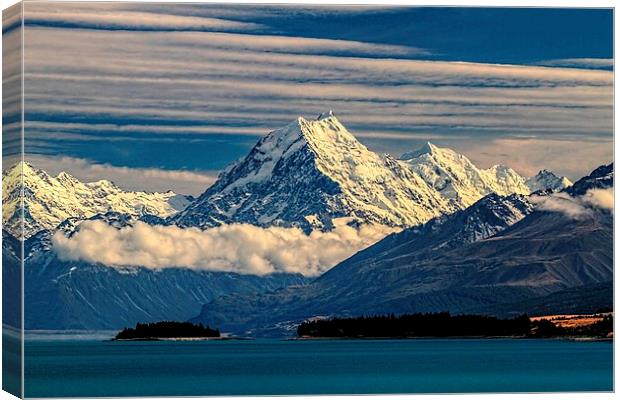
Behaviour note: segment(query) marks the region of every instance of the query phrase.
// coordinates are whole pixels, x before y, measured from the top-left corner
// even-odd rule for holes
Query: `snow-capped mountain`
[[[24,234],[26,238],[43,229],[52,229],[62,222],[69,218],[83,219],[112,210],[138,217],[145,214],[150,214],[163,218],[168,217],[185,208],[192,199],[169,191],[164,193],[152,193],[137,191],[124,191],[108,180],[85,183],[81,182],[66,172],[61,172],[55,177],[27,163],[20,163],[3,172],[3,216],[4,228],[17,237],[21,237],[20,204],[21,183],[23,174],[24,204]]]
[[[372,223],[400,227],[417,225],[437,216],[454,211],[454,207],[404,163],[389,156],[379,155],[369,150],[350,133],[331,112],[322,114],[315,121],[300,117],[292,123],[263,137],[245,158],[225,170],[214,184],[193,203],[171,220],[181,226],[207,227],[236,222],[248,223],[261,226],[298,226],[307,231],[315,229],[331,230],[335,218],[349,218],[354,223]]]
[[[191,321],[212,324],[232,332],[244,332],[252,328],[255,335],[287,334],[278,327],[318,316],[350,316],[380,314],[448,311],[454,313],[478,313],[504,316],[521,314],[536,309],[541,313],[590,312],[609,304],[613,279],[613,216],[605,209],[595,210],[579,218],[561,212],[536,210],[525,195],[501,196],[490,194],[467,208],[391,235],[337,265],[306,286],[285,288],[272,292],[248,296],[222,297],[204,305],[200,314]],[[599,168],[564,192],[570,193],[577,188],[576,196],[592,188],[609,189],[613,184],[613,164]],[[598,289],[606,291],[603,296],[591,296]]]
[[[572,182],[567,178],[563,176],[559,177],[552,172],[545,169],[543,169],[534,176],[527,179],[526,183],[532,193],[534,192],[548,190],[556,191],[560,191],[572,185]]]
[[[589,175],[578,180],[570,187],[565,191],[574,196],[587,194],[585,193],[591,189],[602,189],[613,188],[614,182],[614,163],[609,163],[611,164],[601,166],[597,168]]]
[[[530,189],[524,178],[511,168],[501,165],[497,165],[487,169],[481,169],[474,165],[467,157],[448,148],[440,148],[428,141],[424,146],[414,151],[403,154],[400,159],[404,161],[432,187],[438,191],[458,208],[465,208],[474,203],[489,193],[494,193],[505,196],[513,193],[520,194],[530,194]]]

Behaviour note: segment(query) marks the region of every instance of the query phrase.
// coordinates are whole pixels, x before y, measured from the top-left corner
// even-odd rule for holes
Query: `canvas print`
[[[2,197],[3,389],[19,397],[75,397],[544,392],[609,392],[613,390],[613,9],[597,8],[519,8],[163,3],[26,1],[3,11],[3,149]]]

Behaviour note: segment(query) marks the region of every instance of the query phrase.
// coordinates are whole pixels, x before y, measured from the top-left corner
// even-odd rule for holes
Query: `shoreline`
[[[253,340],[253,338],[245,337],[169,337],[149,337],[147,338],[141,338],[119,339],[114,338],[107,340],[110,341],[126,342],[139,341],[161,341],[184,342],[207,341],[216,341],[239,340]]]
[[[288,338],[283,340],[300,341],[341,340],[465,340],[469,339],[474,340],[487,339],[494,340],[492,339],[504,340],[508,339],[513,340],[522,340],[526,339],[537,340],[561,340],[579,342],[613,342],[613,338],[591,337],[581,337],[577,336],[573,337],[564,337],[560,336],[550,337],[507,336],[451,336],[447,337],[443,336],[412,336],[410,337],[302,337]]]

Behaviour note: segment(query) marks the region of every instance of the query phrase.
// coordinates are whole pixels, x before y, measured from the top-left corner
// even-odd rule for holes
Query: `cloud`
[[[543,66],[510,65],[464,62],[396,59],[395,56],[426,54],[425,50],[406,46],[388,45],[346,40],[215,32],[124,32],[78,31],[55,29],[44,29],[33,27],[26,31],[26,41],[33,48],[27,55],[33,70],[44,70],[46,57],[55,53],[52,40],[71,41],[63,51],[63,57],[50,60],[48,66],[65,67],[63,74],[73,70],[79,73],[106,72],[108,78],[118,76],[113,72],[149,76],[166,75],[174,77],[193,76],[200,72],[207,74],[213,72],[203,68],[207,66],[219,73],[252,76],[259,72],[267,72],[271,81],[283,81],[282,77],[307,79],[314,77],[313,81],[336,80],[342,82],[342,78],[375,86],[383,86],[387,83],[421,83],[462,86],[485,86],[498,88],[571,86],[580,85],[611,86],[613,76],[612,71],[594,70],[577,70],[569,68],[550,68]],[[132,57],[137,52],[142,57],[138,60]],[[183,71],[176,68],[183,61]],[[98,60],[108,60],[104,64]]]
[[[582,201],[595,207],[604,209],[609,210],[613,212],[614,206],[614,192],[613,188],[608,188],[606,189],[594,189],[588,190],[584,196],[582,196]]]
[[[613,160],[613,138],[581,137],[546,137],[539,134],[534,137],[512,138],[502,138],[491,140],[482,140],[475,138],[464,141],[455,140],[456,144],[455,150],[462,151],[477,165],[486,168],[498,163],[508,165],[524,176],[533,176],[540,170],[544,168],[575,181],[599,166]],[[571,155],[570,162],[567,162],[567,154]]]
[[[259,23],[247,22],[249,20],[262,20],[280,17],[284,15],[300,15],[311,16],[319,14],[328,15],[341,14],[344,10],[348,14],[373,12],[391,9],[383,6],[365,6],[357,7],[344,5],[321,8],[300,5],[289,7],[246,4],[242,6],[227,4],[219,4],[147,3],[91,3],[85,4],[39,3],[33,2],[25,6],[25,16],[28,24],[40,26],[112,30],[123,29],[128,30],[191,31],[230,30],[234,31],[245,30],[261,30],[269,28]]]
[[[176,44],[182,48],[193,48],[198,47],[213,50],[237,51],[291,54],[308,54],[369,55],[382,55],[387,57],[421,55],[429,55],[428,51],[417,47],[371,43],[351,40],[314,38],[309,38],[298,36],[257,35],[212,32],[199,35],[188,34],[176,36]]]
[[[612,69],[614,65],[614,60],[609,58],[567,58],[563,59],[559,59],[549,60],[542,61],[537,64],[547,66],[553,66],[574,68],[597,69]]]
[[[373,51],[378,45],[359,42],[259,35],[243,35],[223,33],[163,32],[80,32],[79,38],[70,30],[33,29],[25,34],[32,51],[28,53],[29,103],[36,109],[47,108],[52,114],[85,113],[84,104],[95,102],[111,111],[110,120],[133,111],[151,119],[151,127],[161,126],[158,111],[178,121],[194,120],[202,111],[204,120],[214,126],[259,119],[256,115],[267,115],[283,123],[308,110],[319,112],[327,107],[347,116],[349,121],[368,129],[370,120],[392,127],[431,125],[441,128],[489,126],[488,118],[496,118],[492,128],[510,133],[527,121],[521,130],[538,131],[553,128],[561,132],[611,132],[612,72],[604,71],[450,62],[366,58],[325,55],[329,51]],[[439,106],[447,108],[442,114],[419,118],[421,109],[430,110]],[[63,49],[63,57],[54,57],[60,49],[53,48],[56,42],[71,44]],[[386,46],[384,53],[393,54],[396,50]],[[98,109],[93,103],[91,113]]]
[[[181,228],[174,226],[152,226],[138,221],[133,227],[116,229],[101,221],[84,221],[78,231],[69,238],[59,232],[54,235],[52,240],[54,249],[61,260],[94,262],[112,266],[140,266],[156,269],[175,267],[184,267],[198,270],[235,272],[245,274],[263,275],[277,272],[298,273],[308,276],[317,276],[358,251],[374,243],[393,231],[393,229],[380,226],[363,226],[358,229],[342,224],[330,232],[316,231],[307,236],[300,229],[276,227],[263,228],[246,224],[234,224],[203,230],[196,228]]]
[[[324,54],[329,52],[355,54],[378,54],[395,56],[428,55],[428,51],[416,47],[369,43],[351,40],[296,37],[268,35],[263,33],[259,35],[237,34],[228,31],[261,31],[264,27],[259,24],[211,17],[176,15],[139,11],[119,11],[94,10],[92,6],[77,11],[64,9],[49,10],[49,6],[44,10],[27,10],[25,14],[26,25],[32,28],[43,27],[81,28],[99,30],[110,30],[117,36],[129,36],[127,32],[116,32],[120,30],[129,31],[131,35],[145,33],[147,37],[158,38],[164,46],[176,47],[179,51],[197,47],[213,49],[223,49],[234,48],[238,50],[288,53],[293,54]],[[82,31],[81,35],[95,37],[107,34],[105,32],[94,32]],[[200,31],[198,35],[194,31]]]
[[[548,196],[531,196],[530,200],[536,205],[538,210],[553,212],[562,213],[571,218],[576,219],[580,219],[589,214],[589,210],[584,207],[582,202],[578,198],[574,198],[566,193],[561,192],[559,193],[555,193]]]
[[[177,133],[182,134],[217,135],[228,134],[260,137],[266,133],[265,129],[250,127],[205,126],[201,125],[193,126],[167,126],[135,125],[129,124],[120,126],[115,124],[80,123],[66,122],[62,123],[50,122],[36,122],[30,121],[25,124],[27,129],[30,128],[45,132],[62,132],[68,134],[74,133],[81,134],[85,136],[90,133],[96,136],[101,136],[101,132],[110,131],[127,134],[125,138],[135,137],[134,133],[169,134]],[[113,140],[113,138],[106,138],[104,140]],[[55,134],[53,138],[58,138]]]
[[[148,135],[149,140],[167,140],[184,135],[222,135],[232,143],[240,135],[261,135],[288,123],[299,115],[310,117],[330,108],[364,142],[398,155],[408,150],[412,142],[424,135],[448,147],[455,147],[482,164],[505,163],[529,176],[546,167],[574,179],[611,158],[613,119],[613,72],[607,70],[442,61],[427,61],[411,59],[425,54],[425,49],[348,40],[321,39],[298,36],[276,36],[273,31],[206,31],[73,29],[58,23],[54,27],[28,26],[25,32],[26,51],[27,125],[31,145],[58,152],[82,138],[105,136],[107,141]],[[101,10],[103,19],[114,13],[119,20],[140,12],[149,14],[149,18],[170,17],[170,25],[194,22],[191,18],[214,18],[249,21],[247,14],[283,12],[278,9],[175,7],[100,4],[73,11],[96,20]],[[31,12],[51,13],[48,5],[29,5]],[[96,150],[94,143],[83,140],[81,155]],[[573,163],[564,163],[566,153],[580,153]],[[85,18],[65,9],[71,19]],[[606,63],[589,59],[591,65]]]
[[[205,173],[177,170],[167,170],[152,168],[133,168],[96,163],[86,159],[70,157],[55,157],[29,154],[25,156],[25,160],[35,166],[44,170],[53,176],[63,171],[67,172],[84,182],[89,182],[104,179],[110,180],[125,190],[163,192],[170,190],[180,194],[198,195],[204,192],[216,179],[216,173]]]
[[[602,209],[613,213],[614,205],[614,197],[613,188],[607,188],[605,189],[590,189],[583,196],[573,197],[564,192],[554,193],[547,196],[539,196],[535,195],[530,197],[530,201],[536,205],[538,210],[562,213],[573,219],[580,219],[591,215],[593,208],[598,209]]]
[[[121,29],[126,30],[167,31],[165,30],[179,31],[230,30],[234,31],[243,30],[258,30],[262,28],[260,24],[224,19],[220,18],[174,15],[131,10],[111,10],[91,5],[87,7],[72,6],[71,10],[58,5],[45,4],[43,8],[27,6],[24,13],[26,25],[57,26],[79,28],[116,30]]]

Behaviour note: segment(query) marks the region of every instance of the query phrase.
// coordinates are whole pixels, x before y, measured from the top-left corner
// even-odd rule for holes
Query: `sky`
[[[226,165],[244,156],[260,137],[302,116],[312,118],[330,108],[348,129],[372,150],[397,156],[428,141],[463,153],[482,168],[503,162],[528,177],[544,167],[574,180],[613,158],[613,12],[606,9],[489,8],[335,7],[129,3],[25,3],[25,159],[53,173],[65,170],[84,180],[110,179],[126,189],[171,190],[186,194],[200,195]],[[18,126],[10,104],[2,116],[9,129]],[[9,37],[17,31],[5,26],[4,33]]]

